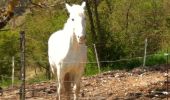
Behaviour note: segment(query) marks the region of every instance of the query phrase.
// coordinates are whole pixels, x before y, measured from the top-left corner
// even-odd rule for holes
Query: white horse
[[[87,56],[87,48],[85,44],[85,16],[84,11],[86,4],[84,1],[81,5],[75,5],[75,4],[71,6],[68,4],[66,4],[66,7],[69,13],[69,17],[67,21],[64,26],[63,30],[60,30],[52,34],[48,42],[48,53],[50,66],[53,73],[57,78],[57,91],[58,99],[60,100],[61,98],[61,89],[64,89],[66,93],[65,94],[67,95],[67,99],[70,99],[70,92],[73,92],[73,94],[74,100],[76,100],[78,96],[78,94],[80,90],[80,80],[82,75],[84,71],[85,64]]]

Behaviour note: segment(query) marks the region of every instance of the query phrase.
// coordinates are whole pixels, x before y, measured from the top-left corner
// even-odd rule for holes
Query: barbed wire
[[[136,59],[140,59],[144,58],[140,56],[140,57],[126,58],[115,60],[101,60],[98,62],[105,63],[112,63],[116,62],[125,61]],[[145,56],[150,57],[158,55],[166,56],[170,55],[170,53],[158,53],[154,54],[150,54]],[[48,60],[40,60],[42,59],[38,60],[33,59],[33,60],[26,59],[26,62],[48,62]],[[62,63],[75,63],[76,62],[77,64],[77,61],[65,61]],[[78,62],[81,63],[98,63],[95,61],[88,61],[86,62]],[[7,61],[11,62],[11,60],[0,60],[0,62],[3,61],[3,62]],[[21,62],[19,61],[14,61],[17,62]]]
[[[1,78],[5,78],[10,79],[13,77],[3,76],[5,75],[0,75]]]
[[[115,60],[104,60],[98,61],[101,63],[112,63],[124,61],[127,61],[135,59],[143,59],[143,57],[133,57],[135,58],[130,58]],[[169,56],[170,54],[170,53],[159,53],[157,54],[151,54],[146,56],[149,57],[158,55]],[[99,62],[95,61],[88,61],[86,62],[78,62],[81,63],[92,64],[96,64]],[[5,75],[0,75],[0,77],[5,78],[12,79],[12,77],[4,76]],[[35,61],[36,60],[30,62],[48,62],[48,60],[46,61],[39,60]],[[68,63],[78,63],[74,61],[67,61],[69,62],[62,62],[67,64]],[[11,61],[9,60],[0,60],[1,61],[5,61],[3,62],[7,61]],[[71,81],[67,81],[65,82],[69,82]],[[16,61],[15,60],[15,62],[16,62]]]
[[[1,78],[12,79],[12,77],[11,76],[1,75],[0,76]],[[14,79],[18,79],[19,77],[20,76],[15,76]]]
[[[127,58],[115,60],[101,60],[98,62],[103,63],[111,63],[123,61],[127,61],[135,59],[142,59],[145,57],[135,57],[131,58]],[[153,56],[160,55],[165,56],[165,57],[170,55],[170,53],[158,53],[156,54],[151,54],[146,56],[148,57],[152,57]],[[26,62],[50,62],[47,60],[26,60]],[[96,61],[88,61],[86,62],[78,62],[79,63],[93,64],[99,63]],[[78,63],[76,62],[78,61],[65,61],[62,63]],[[6,61],[13,63],[12,62],[11,60],[0,60],[1,61],[5,62]],[[21,61],[16,61],[16,60],[13,62],[19,62]]]

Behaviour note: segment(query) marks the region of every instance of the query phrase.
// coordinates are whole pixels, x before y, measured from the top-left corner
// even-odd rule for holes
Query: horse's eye
[[[74,21],[74,18],[70,19],[73,21]]]

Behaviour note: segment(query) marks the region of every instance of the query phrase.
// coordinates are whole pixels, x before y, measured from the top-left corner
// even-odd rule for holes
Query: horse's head
[[[69,26],[73,28],[73,32],[75,35],[77,39],[78,43],[85,43],[85,25],[86,27],[85,22],[85,16],[84,11],[86,4],[84,1],[81,5],[74,5],[70,6],[69,4],[66,4],[66,7],[69,13],[69,21],[71,22],[71,26]]]

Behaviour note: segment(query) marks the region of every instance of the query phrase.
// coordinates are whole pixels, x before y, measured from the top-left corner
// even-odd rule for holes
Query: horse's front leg
[[[76,77],[75,78],[73,86],[73,94],[74,100],[78,100],[78,96],[80,91],[80,82],[81,76],[79,75]]]
[[[73,89],[73,94],[74,100],[78,100],[78,96],[80,89],[80,85],[81,84],[78,83],[74,84]]]
[[[57,82],[58,80],[57,85],[57,94],[58,100],[61,100],[61,94],[63,86],[64,80],[64,75],[61,70],[62,69],[58,69],[57,72]]]

